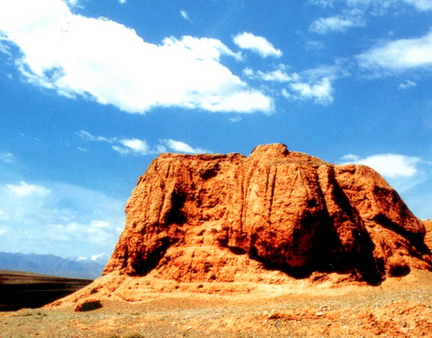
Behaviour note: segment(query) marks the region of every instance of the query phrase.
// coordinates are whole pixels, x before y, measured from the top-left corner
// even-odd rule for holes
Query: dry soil
[[[97,310],[86,312],[74,312],[74,305],[58,308],[24,309],[14,312],[0,312],[0,337],[206,337],[269,337],[292,336],[330,336],[334,337],[357,336],[396,336],[409,337],[432,336],[432,272],[413,271],[408,276],[388,279],[379,286],[337,285],[325,282],[319,283],[303,280],[298,281],[297,286],[256,285],[249,288],[253,292],[245,293],[237,292],[220,295],[184,292],[150,293],[145,301],[137,303],[102,300],[103,307]]]

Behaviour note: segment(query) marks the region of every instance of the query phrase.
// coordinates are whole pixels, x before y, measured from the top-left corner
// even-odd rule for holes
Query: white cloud
[[[205,149],[199,148],[195,148],[184,142],[171,139],[165,139],[160,141],[163,145],[176,152],[193,154],[206,153],[211,153],[211,151]]]
[[[185,142],[172,139],[163,139],[158,141],[160,142],[152,147],[147,143],[147,141],[136,138],[108,138],[101,136],[96,136],[86,131],[82,130],[76,133],[76,134],[86,141],[91,141],[102,142],[112,144],[111,148],[117,152],[123,155],[131,154],[136,155],[154,155],[166,152],[168,148],[172,151],[177,152],[194,154],[201,153],[210,153],[212,151],[197,147],[193,147],[186,143]]]
[[[274,108],[274,103],[270,101],[258,91],[244,91],[233,94],[229,97],[222,99],[220,97],[216,96],[206,98],[206,100],[202,102],[202,108],[209,111],[213,112],[222,111],[230,111],[240,113],[247,113],[255,111],[255,110],[264,112],[269,113],[273,112]]]
[[[91,260],[97,262],[101,260],[107,260],[105,259],[110,258],[104,253],[99,253],[101,254],[96,254],[91,256],[90,259]]]
[[[402,71],[415,68],[428,68],[432,66],[432,32],[427,33],[424,37],[408,39],[402,39],[384,43],[374,48],[356,57],[361,67],[368,68],[379,68],[396,71]]]
[[[125,154],[132,153],[142,155],[148,155],[152,153],[152,152],[149,146],[145,140],[142,140],[134,138],[132,139],[120,139],[118,142],[123,145],[123,147],[115,146],[111,147],[115,150],[121,153],[121,154]]]
[[[333,96],[333,89],[332,84],[329,78],[325,77],[313,83],[307,82],[297,81],[289,84],[288,88],[282,90],[282,95],[288,99],[303,100],[311,100],[318,104],[326,105],[332,103],[334,99]]]
[[[129,154],[142,155],[147,155],[157,153],[157,151],[151,149],[147,142],[143,140],[136,138],[116,138],[118,137],[109,138],[102,136],[97,136],[90,133],[84,130],[80,130],[80,131],[76,133],[80,138],[86,141],[91,141],[102,142],[112,144],[112,149],[119,153],[123,155]]]
[[[95,254],[88,257],[81,256],[76,259],[76,261],[90,261],[97,262],[101,263],[106,264],[106,263],[110,256],[105,253],[98,253],[100,254]]]
[[[250,50],[257,53],[264,58],[271,56],[278,58],[282,56],[282,52],[274,47],[266,38],[252,34],[253,33],[244,32],[238,34],[233,38],[233,42],[239,47],[243,49]]]
[[[29,184],[23,181],[22,181],[17,185],[7,184],[6,187],[9,191],[13,192],[16,195],[24,197],[25,196],[39,196],[41,197],[49,195],[51,193],[50,190],[42,186],[33,184]]]
[[[286,72],[285,67],[281,66],[279,68],[271,72],[255,71],[249,68],[244,69],[243,74],[250,79],[256,79],[264,81],[275,82],[279,82],[281,83],[286,82],[290,82],[298,79],[300,77],[294,73],[290,74]]]
[[[396,178],[413,177],[419,173],[418,167],[422,162],[421,158],[395,154],[388,153],[390,154],[378,154],[363,158],[351,154],[343,156],[341,159],[344,163],[354,163],[366,165],[374,169],[383,176],[389,178]]]
[[[89,141],[96,141],[103,142],[112,143],[116,141],[116,138],[108,138],[101,136],[97,136],[93,135],[88,132],[84,130],[80,130],[80,131],[76,133],[79,136],[84,140]]]
[[[414,6],[419,10],[422,11],[431,10],[432,8],[432,0],[404,0],[405,2]]]
[[[334,4],[333,5],[334,0],[310,0],[312,4],[319,5],[325,8],[328,7],[332,8]]]
[[[406,89],[417,86],[415,82],[409,80],[405,80],[405,81],[399,84],[398,87],[400,89]]]
[[[190,18],[188,14],[185,10],[180,10],[180,14],[182,17],[184,19],[189,22],[191,22]]]
[[[43,186],[23,181],[19,184],[7,183],[0,184],[0,203],[3,213],[0,219],[0,229],[8,230],[3,235],[2,249],[6,251],[30,252],[43,254],[50,253],[66,257],[75,257],[103,252],[110,254],[124,225],[124,205],[126,199],[122,200],[111,198],[101,193],[87,189],[57,182],[45,182]]]
[[[6,152],[8,153],[0,153],[0,161],[6,163],[14,163],[15,161],[15,157],[12,153]]]
[[[219,40],[186,36],[179,39],[172,37],[166,38],[159,44],[153,44],[145,41],[132,29],[113,21],[103,18],[89,18],[72,13],[66,3],[60,0],[16,0],[0,2],[0,32],[9,43],[17,45],[22,53],[22,57],[15,61],[21,72],[31,84],[58,91],[59,94],[69,97],[81,96],[94,100],[99,103],[113,105],[124,111],[132,113],[143,113],[155,107],[181,107],[190,109],[195,108],[218,112],[231,111],[245,113],[260,111],[270,113],[273,107],[273,100],[260,91],[252,89],[243,81],[219,61],[223,56],[232,57],[239,61],[240,55],[233,52]],[[237,105],[238,98],[246,100],[244,105]],[[270,49],[270,54],[278,51]]]
[[[347,75],[338,67],[321,67],[307,70],[301,73],[301,75],[295,72],[289,73],[285,65],[279,65],[277,69],[269,72],[255,71],[249,68],[244,69],[243,74],[250,79],[271,82],[287,83],[286,87],[281,90],[282,96],[291,100],[300,100],[304,101],[309,100],[317,104],[327,105],[333,102],[333,92],[332,81],[342,76]]]
[[[239,122],[243,119],[239,116],[235,116],[230,118],[229,119],[230,122],[235,123]]]
[[[0,228],[0,236],[6,234],[7,230],[3,228]]]
[[[119,0],[120,5],[121,4],[125,4],[127,0]]]
[[[77,5],[79,0],[66,0],[66,2],[67,2],[72,6],[76,6]]]
[[[89,150],[85,148],[80,147],[76,147],[77,150],[81,152],[89,152]]]
[[[432,10],[432,0],[312,0],[311,3],[318,5],[325,8],[334,8],[336,3],[345,5],[350,8],[354,8],[369,9],[373,15],[382,15],[386,13],[391,9],[396,9],[403,3],[410,5],[421,11]]]
[[[320,34],[324,34],[335,31],[340,32],[345,32],[348,28],[355,27],[361,27],[365,26],[364,20],[358,17],[356,18],[352,17],[334,16],[333,17],[321,18],[317,20],[310,25],[310,31]]]
[[[105,221],[97,220],[95,220],[90,223],[90,227],[95,228],[109,228],[110,224],[109,222]]]

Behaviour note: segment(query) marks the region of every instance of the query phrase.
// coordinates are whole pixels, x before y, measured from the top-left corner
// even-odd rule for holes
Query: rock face
[[[218,155],[195,155],[163,154],[153,161],[146,172],[139,180],[126,206],[126,226],[104,271],[104,275],[145,276],[149,274],[160,279],[188,282],[266,281],[265,275],[304,277],[316,271],[350,273],[357,279],[377,284],[387,275],[396,276],[408,273],[410,268],[431,269],[432,261],[429,248],[424,243],[425,225],[413,215],[396,192],[372,169],[359,165],[333,165],[308,155],[290,151],[282,144],[257,146],[249,157],[238,154]]]
[[[423,222],[425,226],[426,230],[425,243],[432,252],[432,220],[424,220]]]

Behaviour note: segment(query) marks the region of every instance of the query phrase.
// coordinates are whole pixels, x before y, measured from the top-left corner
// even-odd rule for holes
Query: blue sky
[[[46,254],[50,253],[66,257],[94,257],[101,254],[110,255],[124,225],[124,206],[138,178],[160,152],[223,153],[237,152],[247,155],[257,144],[286,143],[289,149],[308,153],[333,163],[364,163],[376,169],[394,186],[416,215],[422,218],[432,218],[432,76],[432,0],[315,0],[297,1],[217,0],[199,1],[121,0],[0,0],[0,251]]]

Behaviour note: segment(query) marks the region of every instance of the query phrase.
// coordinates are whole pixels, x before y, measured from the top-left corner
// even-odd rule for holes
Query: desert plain
[[[341,337],[352,336],[361,337],[384,336],[413,337],[432,336],[432,273],[427,271],[413,271],[406,276],[386,279],[381,285],[373,286],[356,283],[334,283],[331,275],[317,275],[308,279],[295,280],[283,286],[279,285],[244,283],[219,283],[210,285],[206,283],[194,283],[188,285],[189,291],[149,292],[142,301],[133,303],[122,300],[101,300],[102,307],[93,311],[75,312],[75,305],[29,309],[0,313],[0,331],[2,337],[269,337],[324,336]]]

